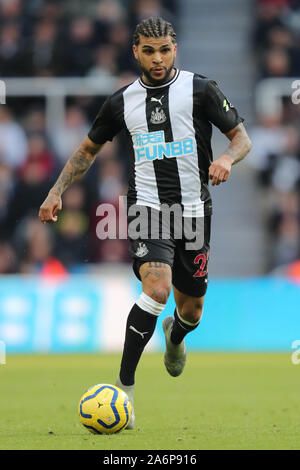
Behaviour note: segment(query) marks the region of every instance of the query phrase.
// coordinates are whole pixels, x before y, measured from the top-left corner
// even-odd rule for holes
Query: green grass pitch
[[[0,365],[0,400],[1,406],[0,449],[82,449],[105,450],[168,450],[237,449],[300,449],[300,433],[299,429],[300,403],[299,399],[300,381],[300,365],[292,365],[290,354],[263,354],[189,353],[186,368],[181,377],[171,378],[164,369],[162,354],[144,354],[137,371],[135,399],[136,429],[114,435],[92,435],[79,422],[77,411],[79,399],[86,389],[97,383],[113,383],[119,369],[120,355],[48,355],[8,356],[6,365]]]

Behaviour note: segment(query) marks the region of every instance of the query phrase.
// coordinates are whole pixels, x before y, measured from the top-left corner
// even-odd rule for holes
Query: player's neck
[[[146,85],[148,86],[155,87],[159,87],[166,84],[167,83],[173,79],[176,73],[176,69],[177,68],[173,67],[170,73],[171,74],[168,74],[164,80],[157,82],[152,81],[143,73],[141,77],[142,82]]]

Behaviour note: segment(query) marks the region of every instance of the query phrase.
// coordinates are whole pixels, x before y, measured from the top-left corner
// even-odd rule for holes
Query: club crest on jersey
[[[149,251],[147,247],[144,242],[139,242],[139,244],[136,252],[135,255],[139,257],[142,257],[149,253]]]
[[[150,119],[150,122],[153,124],[159,124],[164,123],[167,119],[165,113],[162,108],[157,107],[156,106],[155,111],[152,111]]]

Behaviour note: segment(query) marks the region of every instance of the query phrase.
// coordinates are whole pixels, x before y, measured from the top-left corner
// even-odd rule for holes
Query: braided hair
[[[176,34],[173,28],[172,24],[160,17],[151,17],[144,20],[137,25],[133,37],[133,41],[134,45],[138,46],[140,39],[140,35],[147,37],[154,37],[158,38],[160,37],[171,36],[173,44],[176,42]]]

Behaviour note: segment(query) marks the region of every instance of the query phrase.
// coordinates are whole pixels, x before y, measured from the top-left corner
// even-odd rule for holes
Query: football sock
[[[195,329],[199,324],[200,320],[196,323],[192,323],[185,320],[180,316],[177,310],[177,308],[175,308],[175,310],[174,315],[175,319],[171,333],[170,340],[171,338],[172,343],[177,345],[181,343],[181,342],[187,334]]]
[[[119,377],[122,383],[127,386],[133,385],[134,383],[135,372],[141,356],[146,345],[152,336],[154,331],[159,313],[151,313],[142,309],[137,303],[139,303],[145,307],[145,303],[139,301],[132,307],[127,320],[124,346]],[[146,300],[150,299],[151,303],[156,303],[160,312],[164,307],[166,305],[159,304],[143,294]]]

